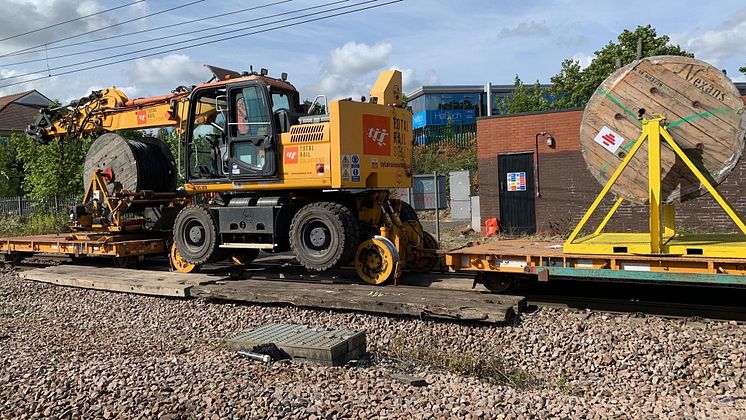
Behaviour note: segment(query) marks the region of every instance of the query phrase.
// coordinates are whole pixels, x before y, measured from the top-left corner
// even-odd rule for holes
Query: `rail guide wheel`
[[[177,249],[175,244],[172,244],[170,249],[169,256],[170,263],[172,270],[182,273],[190,273],[197,272],[201,267],[201,265],[191,263],[185,260],[179,253]]]
[[[408,262],[407,267],[413,271],[419,273],[426,273],[432,270],[438,262],[438,255],[434,250],[438,250],[438,244],[435,238],[427,232],[422,231],[423,241],[423,247],[426,249],[432,251],[422,252],[413,262]]]
[[[381,285],[394,276],[399,260],[399,254],[394,244],[387,238],[380,236],[375,236],[374,238],[363,241],[358,247],[355,257],[355,265],[356,271],[360,278],[367,283],[374,285]]]

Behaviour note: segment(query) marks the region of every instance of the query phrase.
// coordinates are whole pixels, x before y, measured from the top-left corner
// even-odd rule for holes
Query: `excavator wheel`
[[[203,264],[212,258],[218,246],[218,231],[216,223],[210,211],[205,206],[190,206],[182,209],[178,214],[174,223],[173,233],[174,243],[179,254],[183,260],[191,264],[198,265]]]
[[[233,264],[237,266],[246,266],[250,264],[257,258],[259,254],[259,250],[253,249],[249,249],[245,250],[236,250],[231,253],[228,259]]]
[[[191,273],[199,271],[201,267],[200,265],[190,263],[183,259],[180,254],[179,254],[175,244],[172,244],[169,254],[170,265],[172,270],[183,273]]]
[[[438,256],[434,251],[431,253],[421,253],[415,261],[408,263],[408,266],[412,271],[420,273],[426,273],[432,270],[438,262]],[[423,248],[430,250],[438,250],[438,244],[435,238],[427,232],[423,231],[422,233],[423,237]]]
[[[306,205],[299,210],[293,218],[290,227],[290,245],[293,252],[300,263],[309,270],[322,271],[348,264],[354,258],[356,247],[359,242],[359,226],[351,210],[346,206],[338,203],[328,202],[314,202]]]
[[[360,278],[367,283],[374,285],[379,285],[384,283],[393,277],[395,273],[399,259],[399,255],[394,244],[389,239],[379,236],[375,236],[374,238],[363,241],[358,248],[355,257],[355,265],[356,271]]]

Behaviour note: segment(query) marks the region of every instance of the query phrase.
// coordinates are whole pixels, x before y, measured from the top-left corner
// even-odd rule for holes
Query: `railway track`
[[[548,283],[523,284],[503,294],[526,297],[529,308],[565,308],[580,312],[599,312],[615,314],[625,314],[639,317],[654,316],[692,320],[704,319],[746,322],[746,290],[737,288],[721,288],[669,285],[634,284],[614,282],[584,281],[564,279],[553,280]],[[204,269],[204,273],[238,280],[243,279],[305,283],[312,285],[347,285],[359,283],[352,268],[344,268],[325,273],[310,273],[294,262],[291,256],[281,254],[264,256],[247,268],[236,268],[227,263],[213,264]],[[434,273],[404,276],[400,285],[447,290],[470,291],[486,293],[486,289],[480,285],[474,286],[473,275],[460,273]],[[16,270],[23,271],[52,265],[72,263],[68,257],[43,257],[26,260],[15,266]],[[166,272],[167,262],[166,258],[152,258],[142,263],[139,268]],[[74,262],[85,265],[103,265],[101,259],[88,259]]]

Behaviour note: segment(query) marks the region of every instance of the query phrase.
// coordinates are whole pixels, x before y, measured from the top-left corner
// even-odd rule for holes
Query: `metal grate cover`
[[[243,332],[225,341],[227,347],[234,351],[243,350],[247,351],[258,345],[272,343],[295,359],[303,360],[324,365],[338,366],[363,356],[366,350],[366,339],[365,330],[352,330],[337,328],[316,327],[304,325],[272,323],[260,326]]]

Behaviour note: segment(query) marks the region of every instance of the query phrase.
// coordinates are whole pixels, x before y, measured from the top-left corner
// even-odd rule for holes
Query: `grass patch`
[[[419,365],[427,365],[435,369],[465,376],[477,378],[492,384],[507,385],[520,389],[531,388],[540,382],[527,372],[521,369],[508,366],[504,361],[497,350],[488,349],[480,353],[450,352],[439,349],[421,345],[407,346],[406,340],[402,337],[398,337],[393,340],[391,347],[391,357],[401,362],[405,367]]]
[[[69,220],[67,215],[61,214],[52,214],[39,213],[35,214],[22,216],[0,216],[0,236],[12,236],[37,235],[64,232],[68,231]]]

